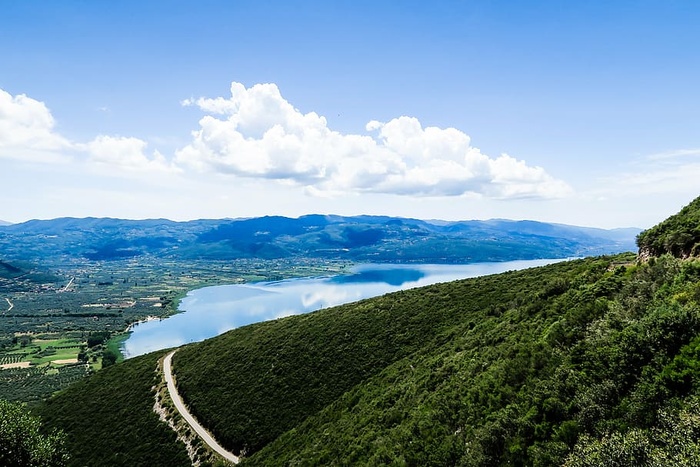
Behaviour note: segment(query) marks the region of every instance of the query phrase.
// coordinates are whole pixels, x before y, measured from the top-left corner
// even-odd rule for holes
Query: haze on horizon
[[[700,93],[700,51],[696,46],[700,3],[660,1],[569,4],[547,1],[524,5],[501,1],[375,2],[301,2],[203,1],[193,5],[127,1],[118,4],[26,1],[0,4],[0,219],[11,222],[62,217],[166,218],[178,220],[312,214],[377,215],[450,220],[502,218],[525,219],[598,227],[650,227],[697,197],[700,174]]]

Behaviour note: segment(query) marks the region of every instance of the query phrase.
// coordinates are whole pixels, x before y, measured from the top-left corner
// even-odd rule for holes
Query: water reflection
[[[131,336],[124,342],[122,350],[127,358],[166,348],[203,340],[243,325],[312,311],[400,290],[441,282],[538,266],[562,260],[532,260],[492,263],[481,263],[461,265],[366,265],[355,268],[351,274],[327,278],[296,279],[252,284],[205,287],[191,292],[181,301],[179,309],[184,312],[162,320],[155,320],[141,323],[134,327]]]
[[[399,286],[409,282],[416,282],[426,276],[425,273],[417,269],[391,268],[393,269],[375,269],[360,271],[354,274],[337,276],[332,278],[331,282],[342,284],[377,282],[385,283],[394,286]]]

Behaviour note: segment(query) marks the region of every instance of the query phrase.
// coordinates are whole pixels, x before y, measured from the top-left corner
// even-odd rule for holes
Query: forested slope
[[[179,351],[175,363],[181,389],[202,421],[229,447],[246,452],[251,465],[314,465],[334,462],[370,465],[394,462],[411,465],[559,465],[575,449],[595,449],[610,433],[624,434],[635,428],[651,434],[660,422],[659,410],[686,409],[696,384],[687,366],[699,333],[700,263],[665,257],[637,266],[630,255],[568,262],[531,270],[434,286],[245,329]]]
[[[161,376],[156,372],[157,361],[165,352],[157,352],[129,360],[123,364],[115,365],[73,385],[36,410],[42,416],[48,431],[52,428],[62,429],[66,434],[66,444],[70,454],[69,466],[185,466],[191,464],[184,445],[176,441],[176,434],[164,423],[160,422],[158,415],[153,410],[155,395],[152,389]]]
[[[670,217],[661,223],[639,234],[637,238],[637,243],[640,249],[640,253],[643,257],[658,256],[662,254],[669,254],[683,257],[700,256],[700,196],[686,206],[682,208],[680,212]]]
[[[571,465],[612,465],[607,455],[644,452],[659,429],[672,434],[665,426],[682,423],[662,419],[659,411],[684,411],[698,432],[697,411],[692,395],[696,392],[700,322],[698,309],[700,264],[667,258],[641,266],[615,266],[602,260],[586,260],[566,271],[549,267],[552,282],[538,291],[492,309],[475,325],[468,320],[453,327],[444,336],[385,369],[249,458],[250,465],[315,465],[342,459],[350,464],[376,465],[394,462],[411,465],[561,465],[569,456]],[[637,443],[623,443],[608,452],[603,447],[613,433],[621,437],[637,428]],[[637,465],[643,459],[637,457],[621,465]],[[669,454],[680,446],[673,444],[663,448]],[[691,458],[698,461],[696,444]],[[600,457],[600,463],[584,464]],[[692,436],[682,443],[695,443]]]
[[[558,286],[559,278],[581,269],[588,271],[591,263],[578,261],[542,268],[478,278],[405,291],[313,313],[242,328],[210,340],[182,348],[172,360],[178,377],[178,387],[195,415],[217,435],[217,439],[236,452],[252,453],[336,399],[350,389],[393,363],[427,347],[451,341],[455,326],[472,326],[478,331],[498,318],[500,311],[514,303],[527,303],[535,296]],[[609,261],[602,259],[600,269],[604,270]]]

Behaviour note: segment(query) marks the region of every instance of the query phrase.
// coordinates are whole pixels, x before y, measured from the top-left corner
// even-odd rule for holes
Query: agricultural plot
[[[79,362],[79,354],[83,353],[82,358],[87,359],[85,334],[71,333],[63,334],[56,333],[52,334],[20,335],[13,338],[13,345],[0,354],[0,399],[30,402],[46,398],[56,391],[63,389],[92,371],[88,362]],[[96,357],[93,367],[99,362]]]
[[[34,402],[42,400],[50,396],[57,391],[64,389],[73,383],[85,377],[89,372],[89,365],[81,363],[56,366],[48,364],[40,366],[31,366],[27,368],[13,368],[0,370],[0,398],[12,401]]]
[[[177,312],[178,299],[190,290],[209,285],[240,283],[256,280],[278,280],[284,278],[332,274],[346,268],[349,263],[302,260],[286,260],[268,261],[243,259],[231,261],[196,261],[180,262],[141,257],[137,259],[49,265],[56,281],[30,286],[7,280],[0,283],[0,337],[20,333],[61,332],[78,331],[122,331],[130,324],[150,316],[164,317]]]
[[[14,353],[16,354],[0,354],[0,368],[4,369],[7,368],[11,368],[12,366],[22,362],[25,358],[27,354],[21,353],[23,354]]]

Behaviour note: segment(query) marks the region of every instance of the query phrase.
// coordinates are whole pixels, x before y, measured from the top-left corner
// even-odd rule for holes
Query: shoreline
[[[190,293],[224,287],[261,288],[259,292],[244,290],[220,291],[204,294],[202,299],[197,296],[187,312],[194,312],[194,317],[159,323],[135,330],[129,343],[126,359],[163,348],[173,347],[214,337],[232,329],[260,322],[278,319],[290,315],[302,314],[406,289],[425,286],[440,282],[446,282],[541,266],[568,259],[551,258],[487,263],[469,263],[456,265],[434,264],[411,265],[363,264],[336,274],[327,274],[310,278],[296,277],[280,280],[241,284],[209,284]],[[245,310],[239,310],[236,303],[245,301]],[[347,275],[346,279],[335,281],[331,278]],[[211,308],[210,300],[214,303],[222,303]],[[212,315],[205,314],[212,309],[216,312]],[[279,292],[272,295],[263,292]],[[376,274],[366,274],[367,270]]]
[[[145,323],[152,321],[164,319],[166,317],[152,316],[154,315],[149,315],[145,318],[140,320],[135,321],[128,325],[124,332],[124,333],[128,333],[132,332],[132,329],[140,324]]]
[[[167,311],[163,315],[159,316],[150,315],[143,319],[135,321],[127,326],[123,331],[116,334],[107,343],[118,342],[118,348],[113,348],[117,353],[120,361],[130,358],[123,350],[124,342],[130,337],[134,327],[139,324],[156,320],[163,320],[186,311],[180,309],[180,305],[185,297],[192,292],[203,288],[230,285],[247,285],[259,283],[267,283],[295,279],[311,279],[321,277],[332,277],[335,275],[344,274],[352,270],[358,264],[352,263],[345,264],[337,271],[328,275],[319,276],[311,275],[303,275],[297,276],[293,275],[282,277],[281,279],[273,280],[268,279],[252,281],[234,282],[223,280],[211,282],[203,282],[185,290],[180,291],[174,295],[170,303],[163,308]]]

